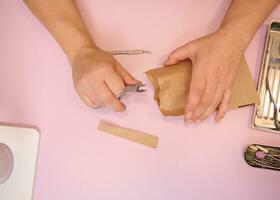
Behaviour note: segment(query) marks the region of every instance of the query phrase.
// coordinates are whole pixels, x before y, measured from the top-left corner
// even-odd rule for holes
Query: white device
[[[36,129],[5,126],[0,126],[0,200],[32,200],[34,183],[35,179],[35,175],[39,142],[39,133]]]

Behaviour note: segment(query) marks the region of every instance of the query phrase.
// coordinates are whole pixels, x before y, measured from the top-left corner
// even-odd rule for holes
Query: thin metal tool
[[[266,92],[263,107],[263,118],[267,120],[272,120],[274,125],[273,129],[278,130],[280,130],[280,121],[279,123],[280,117],[280,112],[279,108],[280,108],[279,104],[280,98],[279,99],[280,83],[280,65],[279,58],[270,57],[268,66],[266,74],[265,82],[265,86]]]
[[[134,49],[130,50],[120,50],[112,51],[108,51],[106,52],[112,55],[132,55],[147,54],[151,54],[151,52],[146,50],[143,50]]]
[[[140,93],[147,91],[146,90],[141,88],[147,85],[140,83],[138,83],[134,85],[126,85],[125,87],[117,98],[120,100],[129,93],[131,92],[135,92]]]
[[[272,104],[273,108],[272,106],[273,117],[275,128],[278,130],[280,130],[280,124],[278,120],[279,116],[278,118],[279,112],[279,106],[277,104],[276,100],[273,95],[273,90],[276,86],[275,87],[275,78],[273,79],[272,84],[270,84],[271,80],[270,82],[269,77],[268,75],[266,78],[266,88],[267,88],[270,100],[270,104]],[[271,65],[270,67],[269,65],[268,73],[269,75],[272,69]],[[277,90],[279,91],[279,83],[277,86],[278,86]],[[269,113],[268,116],[269,117],[270,117]],[[270,86],[271,85],[273,86]]]

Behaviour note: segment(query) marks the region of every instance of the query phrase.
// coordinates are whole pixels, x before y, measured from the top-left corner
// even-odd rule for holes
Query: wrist
[[[79,59],[79,58],[84,56],[82,55],[86,55],[90,53],[94,53],[100,51],[100,50],[96,45],[91,43],[92,44],[85,44],[74,50],[65,54],[67,54],[67,57],[70,63],[73,65],[74,62],[75,64],[75,60]]]
[[[233,47],[236,47],[245,51],[248,45],[251,40],[252,36],[251,34],[245,31],[242,31],[239,27],[225,24],[223,24],[217,32],[218,34],[219,35],[232,43]]]

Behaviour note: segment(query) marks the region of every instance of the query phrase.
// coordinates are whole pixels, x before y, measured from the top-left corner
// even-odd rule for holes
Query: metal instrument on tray
[[[266,130],[277,133],[280,133],[280,22],[274,21],[270,23],[268,30],[265,48],[263,58],[262,66],[260,74],[258,87],[258,91],[260,98],[260,104],[256,105],[253,120],[253,126],[254,128]]]

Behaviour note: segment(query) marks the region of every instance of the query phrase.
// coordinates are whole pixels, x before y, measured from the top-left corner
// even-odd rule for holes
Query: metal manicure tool
[[[132,55],[147,54],[151,54],[151,52],[146,50],[142,50],[135,49],[131,50],[122,50],[112,51],[108,51],[106,52],[112,55]]]
[[[256,167],[268,169],[280,170],[280,148],[275,147],[267,146],[257,144],[253,144],[249,146],[248,146],[244,154],[245,161],[251,166]]]
[[[120,100],[129,93],[131,92],[135,92],[140,93],[147,91],[145,89],[141,89],[145,86],[147,85],[140,83],[137,84],[133,85],[126,85],[125,87],[117,98]]]
[[[270,25],[268,30],[265,49],[264,53],[262,66],[259,81],[258,87],[258,91],[260,98],[260,104],[256,105],[253,120],[253,128],[255,128],[269,131],[271,132],[280,133],[280,22],[273,21]]]
[[[140,83],[137,84],[133,85],[126,85],[125,87],[117,97],[120,100],[129,93],[131,92],[135,92],[140,93],[146,91],[145,89],[140,89],[145,86],[144,84]],[[151,52],[146,50],[134,49],[130,50],[121,50],[111,51],[107,51],[108,54],[115,55],[132,55],[147,54],[151,54]]]

